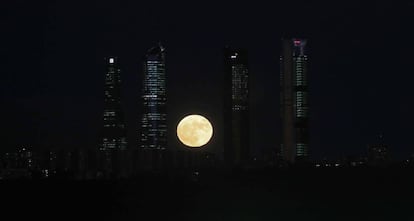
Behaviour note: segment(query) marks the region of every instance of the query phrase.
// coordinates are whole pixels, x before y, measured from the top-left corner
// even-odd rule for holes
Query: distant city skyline
[[[1,37],[3,45],[3,83],[0,88],[1,115],[7,116],[1,126],[1,132],[4,136],[1,152],[5,152],[24,147],[40,150],[46,149],[65,150],[76,148],[95,149],[100,142],[100,132],[102,125],[103,95],[105,62],[102,58],[109,55],[118,56],[121,60],[123,96],[122,104],[124,111],[127,130],[128,144],[134,147],[138,146],[137,134],[141,118],[139,102],[142,85],[140,79],[143,75],[142,58],[146,51],[159,41],[163,42],[168,50],[168,77],[174,80],[168,82],[168,131],[173,131],[179,119],[189,112],[203,112],[217,129],[216,135],[208,149],[219,153],[223,142],[222,92],[223,78],[222,49],[225,44],[247,49],[249,53],[250,91],[250,139],[252,154],[257,157],[264,150],[277,147],[281,144],[279,82],[281,38],[298,37],[308,39],[310,69],[312,73],[309,77],[309,91],[310,159],[339,158],[348,155],[360,155],[366,152],[367,145],[374,142],[378,133],[383,131],[390,154],[401,159],[412,154],[410,137],[414,106],[410,101],[413,96],[410,85],[411,55],[414,46],[405,41],[414,37],[410,28],[414,7],[412,2],[385,1],[365,2],[352,0],[336,2],[297,2],[291,1],[256,4],[210,1],[205,4],[191,4],[182,7],[173,2],[156,3],[150,2],[138,2],[116,3],[107,1],[95,2],[33,2],[29,1],[7,2],[4,15],[4,33]],[[174,133],[168,133],[167,140],[174,145],[179,144]]]
[[[413,60],[414,40],[414,1],[366,1],[354,0],[332,1],[187,1],[40,1],[2,1],[0,47],[1,78],[0,91],[0,178],[4,215],[19,220],[75,219],[96,220],[324,220],[414,220],[412,209],[414,194],[414,149],[411,138],[414,121]]]

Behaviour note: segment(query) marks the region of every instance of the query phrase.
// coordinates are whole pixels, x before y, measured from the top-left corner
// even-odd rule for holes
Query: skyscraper
[[[306,51],[307,40],[303,39],[282,39],[282,54],[280,58],[280,73],[281,95],[280,99],[281,105],[282,129],[282,136],[281,153],[283,158],[286,162],[293,163],[297,161],[307,160],[308,156],[309,141],[308,118],[309,109],[308,104],[308,93],[307,70],[308,57]]]
[[[142,102],[141,134],[140,139],[140,144],[141,148],[158,149],[166,149],[167,145],[167,132],[166,87],[165,48],[160,44],[150,49],[149,49],[144,58],[143,66],[144,70],[143,79],[143,86],[141,98]]]
[[[123,112],[121,106],[121,71],[119,65],[118,57],[109,57],[105,58],[106,68],[104,90],[104,105],[103,120],[102,141],[99,153],[99,169],[105,177],[111,177],[123,175],[125,168],[127,167],[119,165],[125,162],[125,160],[120,160],[118,156],[124,155],[127,147],[125,122]]]
[[[246,51],[242,49],[234,49],[227,47],[224,50],[224,140],[224,157],[227,165],[232,166],[239,166],[246,162],[249,158],[249,105],[248,56]]]
[[[105,58],[106,68],[105,78],[104,93],[104,102],[103,123],[102,142],[99,150],[125,150],[127,145],[126,136],[126,130],[125,126],[124,117],[121,106],[121,73],[117,57],[109,57]]]

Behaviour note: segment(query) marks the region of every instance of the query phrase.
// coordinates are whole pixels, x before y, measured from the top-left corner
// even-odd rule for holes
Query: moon
[[[179,123],[177,127],[177,135],[180,141],[185,145],[189,147],[200,147],[208,143],[211,138],[213,134],[213,128],[210,122],[204,117],[200,115],[188,115],[182,119]]]

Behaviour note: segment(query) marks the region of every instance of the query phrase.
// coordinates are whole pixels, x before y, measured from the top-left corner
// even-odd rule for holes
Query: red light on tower
[[[301,41],[299,40],[294,40],[294,44],[295,46],[299,46],[301,43]]]

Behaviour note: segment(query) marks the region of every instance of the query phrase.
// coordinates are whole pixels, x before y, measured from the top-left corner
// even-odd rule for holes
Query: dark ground
[[[317,169],[280,171],[268,170],[229,173],[213,171],[200,171],[198,177],[188,171],[173,175],[157,174],[143,175],[135,179],[111,181],[38,180],[0,181],[1,208],[2,214],[21,220],[29,218],[33,220],[64,220],[308,220],[414,220],[414,169],[401,169],[333,168],[331,169]]]

